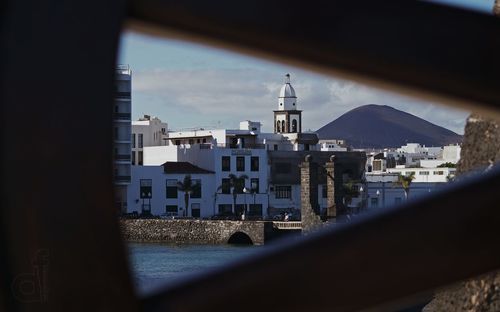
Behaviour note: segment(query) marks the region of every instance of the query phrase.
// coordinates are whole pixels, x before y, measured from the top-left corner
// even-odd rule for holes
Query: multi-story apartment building
[[[133,165],[143,165],[143,147],[168,145],[168,125],[155,116],[145,115],[137,121],[132,121],[132,158],[131,160]]]
[[[127,212],[127,187],[131,181],[131,100],[131,82],[132,80],[131,71],[128,65],[117,65],[115,73],[115,98],[113,112],[113,136],[114,160],[113,164],[114,170],[115,200],[116,207],[119,212]]]

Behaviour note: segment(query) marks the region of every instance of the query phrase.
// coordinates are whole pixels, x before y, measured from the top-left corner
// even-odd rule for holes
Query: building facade
[[[131,142],[132,148],[131,161],[133,165],[143,165],[143,147],[168,145],[168,124],[153,116],[145,115],[137,121],[132,121],[132,133]]]
[[[131,92],[132,74],[128,65],[118,65],[115,71],[115,98],[113,112],[113,156],[115,200],[116,210],[121,213],[127,211],[127,188],[131,181]]]

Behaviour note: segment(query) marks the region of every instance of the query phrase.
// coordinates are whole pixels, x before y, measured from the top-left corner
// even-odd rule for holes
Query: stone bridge
[[[147,242],[181,243],[198,244],[222,244],[233,243],[261,245],[265,243],[266,222],[262,221],[239,221],[217,220],[175,220],[153,219],[125,219],[120,221],[122,229],[122,235],[126,241]]]

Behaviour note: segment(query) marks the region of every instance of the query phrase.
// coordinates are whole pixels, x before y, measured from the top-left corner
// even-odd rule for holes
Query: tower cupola
[[[294,88],[292,86],[290,82],[290,74],[286,74],[285,78],[285,82],[280,91],[279,97],[278,110],[295,110],[297,109],[296,105],[297,99]]]

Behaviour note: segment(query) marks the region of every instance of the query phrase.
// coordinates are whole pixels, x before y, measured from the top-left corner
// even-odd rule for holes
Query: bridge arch
[[[229,244],[249,245],[253,245],[254,243],[250,236],[246,233],[241,231],[236,231],[230,236],[227,242]]]

